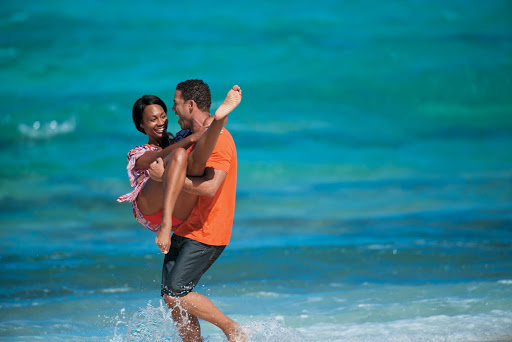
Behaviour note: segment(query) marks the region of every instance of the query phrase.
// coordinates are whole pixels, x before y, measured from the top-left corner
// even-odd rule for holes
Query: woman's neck
[[[148,144],[156,146],[163,148],[169,146],[169,141],[168,137],[165,136],[160,139],[161,140],[156,140],[150,139],[148,143]]]

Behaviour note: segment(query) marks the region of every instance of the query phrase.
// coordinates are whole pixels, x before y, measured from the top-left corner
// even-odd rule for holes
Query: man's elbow
[[[219,189],[219,187],[217,186],[212,186],[207,188],[204,194],[204,196],[209,197],[214,197],[217,193]]]
[[[208,189],[204,194],[204,196],[209,197],[214,197],[216,194],[218,192],[213,189]]]

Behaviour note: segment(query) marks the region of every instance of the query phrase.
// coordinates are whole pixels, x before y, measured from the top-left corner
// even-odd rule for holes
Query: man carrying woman
[[[165,255],[162,273],[161,294],[172,313],[183,341],[201,341],[199,318],[218,326],[226,335],[229,341],[245,341],[246,337],[239,325],[224,314],[205,296],[192,291],[202,276],[215,261],[229,243],[235,207],[237,164],[236,148],[232,137],[224,125],[230,112],[240,103],[242,92],[239,86],[233,87],[214,115],[210,116],[211,96],[208,85],[200,80],[188,80],[177,84],[172,109],[179,118],[178,122],[183,130],[170,140],[167,131],[167,108],[159,98],[146,95],[136,102],[133,109],[133,119],[137,129],[149,137],[148,144],[136,147],[128,153],[128,172],[134,191],[121,197],[117,201],[132,201],[134,214],[138,221],[157,234],[155,241]]]

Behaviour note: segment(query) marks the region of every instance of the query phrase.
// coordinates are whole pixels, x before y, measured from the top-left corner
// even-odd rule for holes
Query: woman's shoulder
[[[143,144],[145,145],[140,145],[135,147],[128,151],[128,159],[131,159],[132,156],[139,154],[142,152],[150,151],[155,149],[157,149],[149,144]]]
[[[133,148],[129,151],[130,154],[133,150],[135,153],[135,151],[146,150],[151,150],[152,148],[152,146],[148,144],[145,144],[137,146]]]

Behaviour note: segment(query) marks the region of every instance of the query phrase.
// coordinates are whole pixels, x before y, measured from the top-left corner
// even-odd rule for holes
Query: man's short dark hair
[[[206,83],[201,80],[196,79],[192,79],[181,82],[177,85],[176,90],[180,90],[183,97],[185,101],[191,100],[195,101],[199,109],[206,112],[209,112],[211,105],[211,95],[209,87]]]

